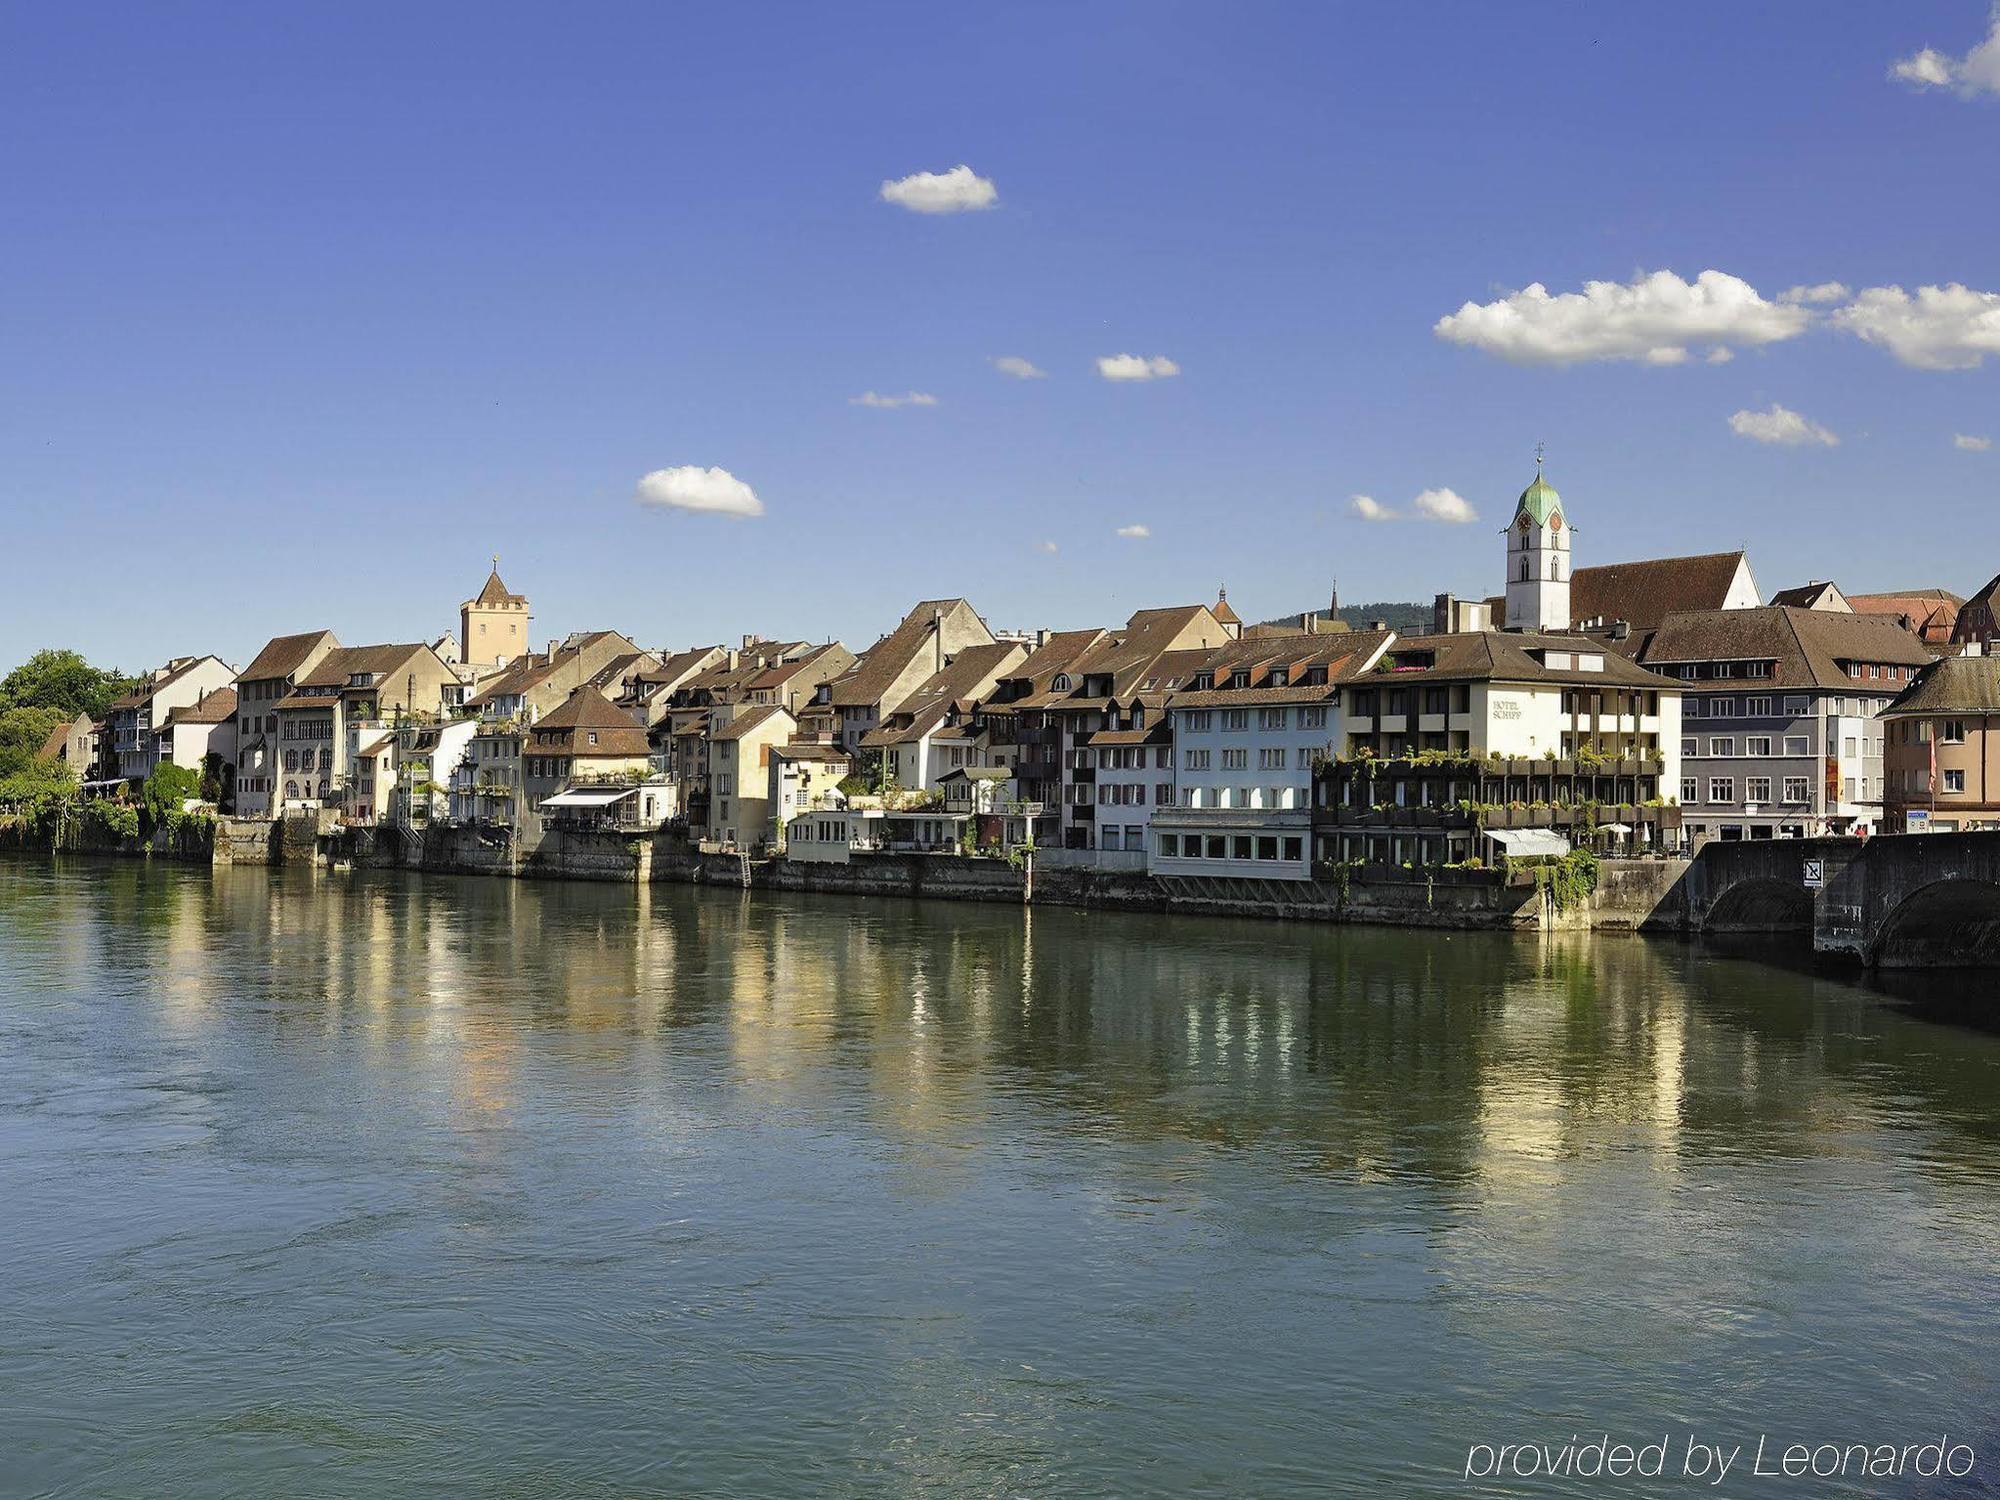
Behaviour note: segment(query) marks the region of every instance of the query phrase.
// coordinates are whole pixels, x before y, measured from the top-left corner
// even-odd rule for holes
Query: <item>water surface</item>
[[[1946,1430],[1979,1452],[1971,1481],[1734,1484],[1725,1494],[1984,1493],[1999,1470],[2000,1040],[1905,1015],[1846,978],[1636,939],[1538,939],[611,886],[0,861],[0,1494],[84,1496],[1043,1496],[1699,1492],[1695,1484],[1465,1483],[1468,1444],[1594,1436],[1718,1440],[1927,1442]]]

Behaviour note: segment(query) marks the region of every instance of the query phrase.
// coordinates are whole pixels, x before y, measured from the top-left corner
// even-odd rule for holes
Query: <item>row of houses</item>
[[[531,848],[557,830],[675,830],[706,846],[836,863],[898,848],[975,850],[1196,879],[1305,879],[1329,860],[1448,864],[1587,845],[1625,852],[1663,851],[1705,841],[2000,826],[2000,700],[1989,655],[2000,579],[1967,601],[1937,589],[1866,596],[1815,583],[1763,601],[1742,552],[1576,568],[1573,529],[1560,494],[1537,473],[1505,528],[1505,591],[1479,600],[1439,594],[1428,633],[1342,619],[1338,607],[1247,625],[1220,590],[1213,602],[1140,609],[1122,623],[1061,631],[997,632],[966,598],[919,600],[866,648],[750,633],[734,644],[654,651],[613,629],[588,630],[532,648],[530,606],[493,572],[460,610],[460,631],[429,642],[345,645],[326,629],[274,636],[240,672],[209,656],[169,661],[97,726],[70,726],[60,754],[91,757],[98,789],[139,782],[162,760],[216,768],[224,804],[246,818],[321,808],[348,825],[453,823]]]

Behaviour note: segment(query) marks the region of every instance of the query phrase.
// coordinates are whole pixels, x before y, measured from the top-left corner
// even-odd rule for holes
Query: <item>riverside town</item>
[[[144,673],[102,711],[48,724],[33,773],[2,784],[14,842],[56,848],[113,847],[227,862],[295,860],[533,876],[700,882],[1460,926],[1593,925],[1711,931],[1813,928],[1820,947],[1887,964],[1983,962],[2000,955],[2000,888],[1964,886],[1847,923],[1814,918],[1814,895],[1870,841],[1889,835],[1996,835],[1962,845],[1930,839],[1871,887],[1924,888],[1982,869],[2000,830],[2000,576],[1966,598],[1943,586],[1852,589],[1815,579],[1764,594],[1742,550],[1607,563],[1590,560],[1573,510],[1537,465],[1492,553],[1494,592],[1438,593],[1424,622],[1348,617],[1338,602],[1249,624],[1227,597],[1140,609],[1123,622],[999,629],[967,597],[920,599],[865,645],[743,634],[729,643],[655,644],[604,621],[542,637],[528,597],[493,570],[458,608],[458,628],[425,641],[352,645],[292,620],[244,665],[188,648]],[[1772,845],[1772,854],[1719,850],[1691,883],[1685,873],[1710,845]]]

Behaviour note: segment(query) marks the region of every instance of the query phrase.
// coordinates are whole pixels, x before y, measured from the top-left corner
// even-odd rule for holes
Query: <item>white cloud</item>
[[[1477,513],[1472,505],[1449,487],[1425,489],[1413,498],[1407,511],[1400,511],[1385,505],[1368,495],[1358,494],[1350,496],[1349,509],[1357,518],[1368,522],[1391,522],[1412,519],[1462,525],[1477,520]]]
[[[891,409],[909,406],[934,407],[939,403],[935,395],[913,391],[900,395],[885,395],[869,390],[861,395],[849,398],[849,404],[872,408]]]
[[[1114,356],[1100,357],[1096,360],[1097,371],[1103,379],[1114,381],[1141,381],[1178,376],[1181,368],[1171,359],[1158,355],[1146,357],[1122,353]]]
[[[1786,305],[1823,304],[1844,301],[1851,295],[1849,288],[1838,280],[1815,284],[1794,286],[1779,294],[1776,300]]]
[[[644,475],[638,483],[635,497],[641,504],[699,512],[725,514],[737,517],[754,517],[764,514],[764,506],[751,487],[722,468],[689,465],[655,470]]]
[[[1939,87],[1953,88],[1961,97],[1970,98],[1982,93],[2000,94],[2000,2],[1991,9],[1988,34],[1961,58],[1928,47],[1895,62],[1890,69],[1890,78],[1920,89]]]
[[[1954,446],[1959,450],[1971,452],[1987,452],[1993,448],[1993,439],[1988,437],[1964,434],[1955,434],[1953,440]]]
[[[918,172],[899,179],[885,180],[881,185],[879,198],[918,213],[943,214],[988,208],[997,201],[997,190],[993,182],[974,173],[968,165],[961,164],[943,173]]]
[[[992,358],[991,362],[998,371],[1015,378],[1025,380],[1046,378],[1046,372],[1024,357],[1011,355]]]
[[[2000,294],[1978,291],[1953,282],[1945,286],[1921,286],[1913,297],[1900,286],[1864,288],[1851,303],[1833,314],[1835,326],[1886,349],[1904,364],[1927,369],[1967,369],[1979,366],[1987,354],[2000,354]]]
[[[1668,270],[1638,276],[1628,284],[1604,281],[1586,282],[1584,290],[1551,296],[1540,282],[1486,305],[1468,302],[1433,326],[1436,337],[1522,364],[1566,364],[1590,360],[1639,360],[1655,364],[1684,363],[1691,344],[1758,346],[1797,336],[1808,326],[1810,315],[1805,309],[1767,300],[1744,280],[1713,269],[1701,272],[1691,284]]]
[[[1418,518],[1454,524],[1470,523],[1477,519],[1476,510],[1452,489],[1440,487],[1421,491],[1412,502],[1412,511]]]
[[[1135,523],[1118,528],[1116,533],[1119,537],[1137,539],[1149,538],[1151,534],[1150,529],[1147,525]]]
[[[1790,446],[1816,445],[1837,446],[1840,440],[1833,432],[1798,413],[1774,402],[1766,412],[1739,410],[1729,418],[1729,425],[1736,434],[1762,443]]]
[[[1734,352],[1725,344],[1711,349],[1707,355],[1705,362],[1714,365],[1728,363],[1735,358]]]
[[[1046,554],[1054,555],[1059,552],[1058,544],[1052,540],[1044,540],[1036,544],[1037,550]]]

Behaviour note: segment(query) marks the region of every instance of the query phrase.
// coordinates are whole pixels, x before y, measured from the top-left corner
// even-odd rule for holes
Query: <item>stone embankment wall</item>
[[[1368,870],[1336,883],[1152,878],[1142,873],[1071,866],[1030,870],[1001,860],[938,854],[858,855],[844,866],[708,852],[669,836],[552,831],[529,853],[499,830],[437,825],[415,833],[395,828],[337,829],[323,812],[277,820],[217,819],[197,850],[191,843],[164,856],[226,864],[324,861],[356,868],[415,868],[434,873],[630,883],[677,883],[792,892],[1078,906],[1093,909],[1452,928],[1633,930],[1643,926],[1671,930],[1681,923],[1687,861],[1603,860],[1597,892],[1583,905],[1561,913],[1534,884],[1505,882],[1494,872]],[[0,848],[26,848],[19,828],[0,824]],[[144,854],[139,847],[84,851]]]

